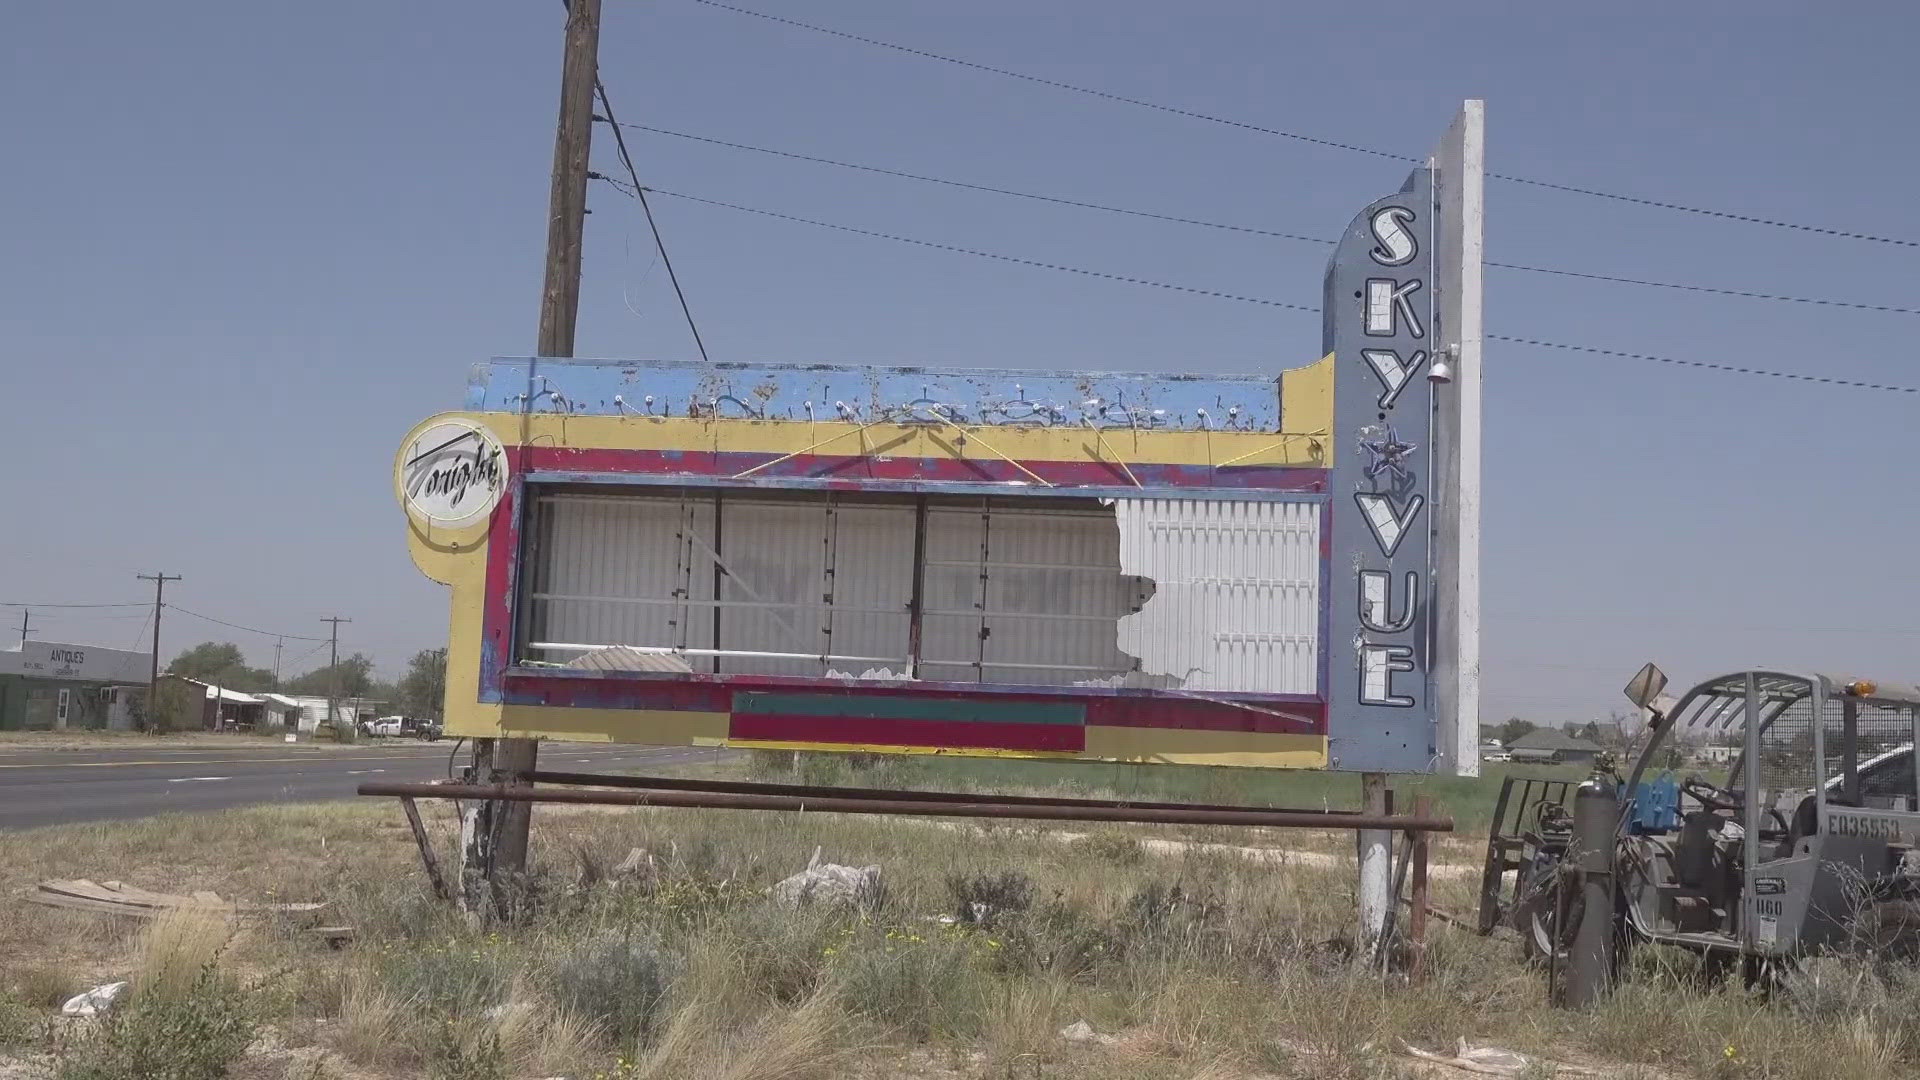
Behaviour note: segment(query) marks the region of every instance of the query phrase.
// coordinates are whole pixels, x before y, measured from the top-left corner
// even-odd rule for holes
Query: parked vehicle
[[[409,722],[407,718],[397,715],[392,715],[372,721],[370,728],[370,733],[377,736],[388,737],[397,737],[408,733]]]
[[[1651,941],[1689,949],[1718,964],[1744,958],[1753,973],[1765,963],[1820,951],[1861,951],[1885,959],[1920,959],[1920,772],[1913,748],[1920,715],[1920,688],[1802,673],[1748,670],[1706,680],[1666,707],[1653,700],[1666,678],[1650,664],[1629,688],[1652,717],[1647,744],[1625,778],[1606,760],[1595,768],[1621,795],[1610,861],[1614,880],[1616,940],[1624,947]],[[1571,782],[1509,777],[1502,785],[1484,871],[1480,916],[1483,934],[1503,924],[1518,930],[1528,955],[1564,958],[1579,918],[1576,873],[1568,863]],[[1674,775],[1655,767],[1678,731],[1710,734],[1743,731],[1745,744],[1717,779]]]

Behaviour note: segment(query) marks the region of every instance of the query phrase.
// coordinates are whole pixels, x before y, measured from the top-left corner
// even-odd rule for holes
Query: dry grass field
[[[952,826],[920,820],[721,811],[542,808],[537,816],[537,873],[518,919],[478,926],[432,897],[399,808],[385,799],[358,803],[286,806],[0,834],[0,1077],[307,1080],[589,1078],[1108,1080],[1469,1076],[1407,1055],[1407,1045],[1451,1052],[1461,1039],[1533,1055],[1527,1077],[1863,1078],[1920,1074],[1920,983],[1819,963],[1770,998],[1701,980],[1686,958],[1640,951],[1626,986],[1598,1011],[1577,1015],[1546,1008],[1541,975],[1519,962],[1515,944],[1436,925],[1424,984],[1380,974],[1352,952],[1353,886],[1349,837],[1195,829],[1176,835],[1150,828],[1075,826],[1076,839],[1024,823]],[[39,879],[79,877],[254,901],[325,900],[327,921],[355,927],[353,943],[334,949],[291,924],[182,915],[151,923],[30,905],[22,898]],[[770,887],[806,865],[817,848],[823,862],[881,867],[885,890],[866,907],[784,906]],[[59,1020],[58,1004],[74,991],[128,977],[134,988],[105,1022]],[[1437,904],[1470,911],[1473,873],[1437,874]],[[422,804],[443,856],[453,852],[453,815],[447,804]],[[1441,846],[1443,864],[1472,865],[1478,850],[1470,837]],[[1251,859],[1238,846],[1302,854]],[[614,870],[637,847],[638,869]],[[1091,1038],[1060,1034],[1083,1021]]]

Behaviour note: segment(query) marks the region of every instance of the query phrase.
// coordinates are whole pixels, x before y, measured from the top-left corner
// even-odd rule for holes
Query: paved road
[[[183,747],[53,751],[0,747],[0,829],[139,817],[172,812],[210,811],[257,804],[354,798],[358,784],[369,780],[414,781],[446,777],[453,741],[428,744],[406,743],[356,750],[315,749],[279,744],[244,749]],[[548,744],[540,755],[543,768],[571,771],[624,771],[710,759],[715,750],[678,747],[656,748]]]

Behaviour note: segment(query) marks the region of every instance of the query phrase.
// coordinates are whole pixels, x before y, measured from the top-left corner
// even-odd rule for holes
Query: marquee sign
[[[402,439],[393,474],[416,566],[453,589],[445,731],[462,736],[1418,773],[1477,769],[1479,111],[1471,102],[1432,160],[1352,219],[1327,266],[1321,349],[1265,373],[1132,372],[497,357],[474,372],[463,410],[427,418]]]

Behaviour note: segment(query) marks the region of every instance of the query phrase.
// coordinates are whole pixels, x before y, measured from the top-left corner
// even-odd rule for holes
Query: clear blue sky
[[[387,472],[397,441],[412,421],[457,404],[472,361],[532,351],[563,13],[555,3],[12,4],[4,18],[1,310],[9,405],[0,427],[0,600],[117,601],[147,596],[136,570],[184,573],[171,595],[196,612],[311,636],[331,612],[354,618],[342,640],[392,670],[445,635],[445,595],[410,566]],[[1766,5],[1630,6],[1607,18],[1532,17],[1519,5],[1375,5],[1334,17],[1294,4],[967,6],[828,1],[783,5],[788,15],[982,62],[1325,138],[1423,155],[1465,96],[1485,97],[1495,171],[1918,240],[1913,5],[1829,6],[1844,17],[1765,15]],[[1486,718],[1585,719],[1611,708],[1630,669],[1653,657],[1681,679],[1754,663],[1796,664],[1918,679],[1911,435],[1920,399],[1496,345],[1487,356]],[[1332,236],[1361,204],[1398,186],[1404,165],[1049,90],[673,0],[607,3],[601,71],[623,119],[815,155],[1281,230]],[[1267,372],[1313,360],[1320,338],[1315,316],[1073,277],[870,240],[661,198],[656,210],[714,358]],[[906,235],[1206,288],[1316,304],[1326,249],[946,190],[646,135],[632,136],[644,180],[660,187]],[[1920,307],[1920,250],[1763,228],[1495,183],[1488,189],[1490,258],[1744,289]],[[1910,317],[1489,272],[1489,330],[1618,349],[1920,386]],[[595,187],[578,352],[615,357],[689,357],[693,349],[630,201]],[[45,612],[43,636],[125,647],[142,625],[125,613]],[[162,652],[227,632],[178,616]],[[237,635],[256,663],[272,662],[272,640]],[[603,127],[594,157],[615,168]]]

